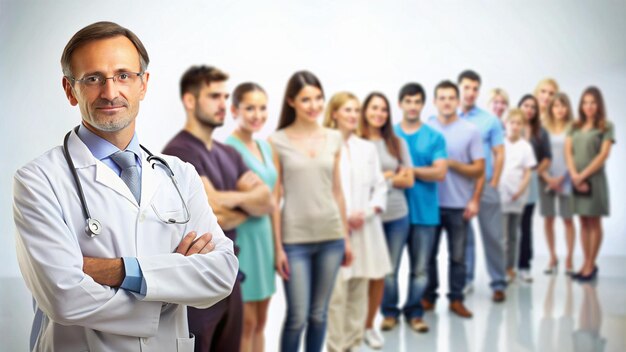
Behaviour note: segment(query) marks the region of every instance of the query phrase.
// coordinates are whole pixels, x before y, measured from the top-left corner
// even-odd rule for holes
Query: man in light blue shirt
[[[484,248],[488,272],[491,278],[490,286],[494,292],[492,298],[494,302],[502,302],[506,299],[504,291],[506,287],[505,274],[505,245],[500,214],[501,210],[500,199],[497,189],[504,161],[504,140],[502,126],[499,120],[491,114],[477,107],[476,103],[481,82],[480,76],[475,71],[467,70],[459,75],[458,82],[461,93],[461,108],[460,117],[478,127],[480,131],[485,155],[485,175],[477,181],[474,191],[476,198],[481,200],[472,204],[478,208],[478,217]],[[466,293],[472,289],[473,285],[475,262],[475,245],[473,229],[470,224],[466,249],[466,262],[467,272]]]
[[[396,326],[400,311],[397,307],[398,301],[398,286],[397,277],[401,256],[404,246],[408,247],[410,263],[409,284],[409,291],[403,310],[404,315],[413,330],[419,332],[427,332],[429,328],[422,318],[424,311],[421,301],[427,285],[428,262],[432,249],[436,226],[439,225],[438,190],[437,182],[443,180],[447,171],[447,155],[445,141],[442,135],[431,127],[422,123],[419,118],[426,99],[423,87],[417,83],[407,83],[399,92],[399,106],[403,112],[403,121],[394,127],[397,136],[404,139],[407,143],[413,164],[414,186],[406,190],[406,196],[409,209],[410,231],[404,236],[395,236],[388,242],[394,271],[385,277],[385,290],[381,308],[384,317],[382,329],[389,330]]]
[[[97,135],[86,127],[82,122],[77,132],[77,135],[95,157],[106,165],[120,177],[122,171],[120,167],[112,158],[113,155],[120,152],[120,149],[105,139]],[[125,276],[119,288],[128,290],[145,295],[146,291],[145,281],[136,257],[122,257],[125,272]],[[139,177],[141,180],[141,150],[136,133],[135,133],[126,149],[135,155],[135,162],[139,172]]]
[[[478,129],[472,124],[459,118],[457,112],[459,101],[459,92],[457,86],[449,81],[442,81],[435,89],[435,104],[438,110],[438,116],[429,118],[429,125],[442,134],[446,143],[448,171],[443,181],[439,182],[440,225],[436,228],[435,237],[429,263],[428,284],[422,305],[427,310],[433,309],[437,298],[438,280],[437,255],[442,230],[446,230],[449,255],[449,290],[450,310],[460,316],[466,318],[472,317],[472,313],[463,305],[463,290],[466,272],[465,265],[465,245],[469,220],[476,215],[475,209],[469,206],[474,202],[473,191],[476,180],[484,174],[484,154]]]

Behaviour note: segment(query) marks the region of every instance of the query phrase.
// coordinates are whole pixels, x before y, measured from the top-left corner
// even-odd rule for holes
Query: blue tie
[[[141,195],[141,183],[139,175],[139,171],[136,163],[135,154],[130,151],[120,151],[111,155],[111,159],[121,168],[121,174],[120,176],[123,181],[128,187],[139,204]]]

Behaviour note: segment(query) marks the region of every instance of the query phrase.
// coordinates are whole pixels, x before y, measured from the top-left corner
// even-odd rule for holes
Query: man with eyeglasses
[[[135,130],[135,121],[147,89],[149,56],[141,41],[130,30],[110,22],[98,22],[81,29],[70,39],[62,55],[63,87],[71,106],[79,106],[83,122],[67,136],[63,147],[56,147],[17,171],[14,184],[14,216],[17,229],[16,243],[18,260],[23,277],[34,298],[35,311],[30,348],[37,351],[194,351],[194,339],[188,329],[186,305],[206,309],[230,294],[236,278],[238,263],[233,250],[233,244],[223,233],[208,203],[202,182],[192,166],[173,157],[161,156],[162,164],[151,163],[147,156],[151,154],[140,145]],[[96,229],[85,227],[85,220],[93,217],[100,220]],[[165,168],[167,163],[177,183],[172,183]],[[180,209],[181,198],[187,213]]]

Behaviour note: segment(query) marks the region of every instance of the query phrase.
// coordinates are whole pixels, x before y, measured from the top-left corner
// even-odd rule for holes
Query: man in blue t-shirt
[[[407,201],[409,206],[410,230],[405,236],[394,236],[389,246],[394,271],[385,277],[385,289],[381,309],[384,317],[382,330],[390,330],[397,325],[401,311],[398,307],[398,286],[397,277],[403,246],[408,245],[410,264],[409,287],[407,299],[402,312],[413,330],[419,332],[427,332],[429,328],[423,319],[424,310],[421,302],[427,283],[428,263],[434,239],[436,226],[439,225],[439,216],[437,182],[444,179],[447,169],[445,140],[441,134],[419,120],[426,97],[423,87],[417,83],[407,83],[399,92],[399,106],[403,112],[403,121],[395,126],[395,134],[406,141],[411,155],[415,180],[414,186],[406,190]]]
[[[491,278],[490,286],[494,292],[492,298],[494,302],[503,302],[505,298],[506,279],[505,264],[505,246],[501,215],[500,197],[497,189],[504,162],[504,141],[502,124],[495,116],[477,107],[476,104],[481,82],[480,76],[475,71],[467,70],[459,75],[458,82],[461,93],[461,110],[459,115],[462,119],[472,123],[480,130],[485,156],[485,175],[477,181],[474,192],[475,198],[480,200],[473,205],[478,207],[478,217],[488,272]],[[475,262],[475,241],[471,223],[468,230],[468,239],[466,249],[466,261],[467,275],[465,293],[471,291],[473,285]]]
[[[469,221],[476,214],[475,209],[470,206],[475,202],[473,191],[476,181],[484,174],[484,154],[481,142],[480,133],[474,125],[458,117],[457,110],[459,103],[459,94],[458,87],[450,81],[442,81],[435,89],[435,104],[438,110],[438,116],[434,116],[429,119],[428,124],[443,135],[446,147],[448,172],[443,180],[438,183],[439,217],[441,222],[436,228],[433,246],[428,265],[428,282],[422,304],[425,310],[433,310],[438,296],[437,290],[439,285],[437,260],[440,238],[444,229],[447,236],[449,259],[449,290],[450,310],[460,316],[468,319],[473,315],[463,304],[463,289],[465,282],[466,271],[465,264],[465,246]]]

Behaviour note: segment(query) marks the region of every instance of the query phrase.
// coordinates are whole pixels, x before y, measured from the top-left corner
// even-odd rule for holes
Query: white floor
[[[563,351],[626,351],[626,261],[626,257],[614,258],[602,258],[599,262],[600,276],[596,283],[583,285],[567,279],[565,275],[547,276],[541,273],[546,258],[536,258],[534,274],[535,280],[532,284],[515,283],[507,289],[507,301],[502,304],[493,304],[490,300],[490,291],[485,271],[480,260],[477,270],[478,275],[475,290],[466,299],[467,306],[474,312],[474,319],[463,320],[448,313],[446,299],[441,299],[434,313],[428,313],[425,318],[432,329],[428,334],[417,334],[404,325],[384,335],[386,341],[384,351]],[[0,333],[0,351],[27,351],[32,313],[30,296],[20,277],[8,278],[0,278]],[[278,351],[278,340],[284,313],[284,297],[281,283],[271,305],[266,340],[266,351]],[[445,270],[442,274],[442,287],[446,288]],[[401,269],[402,277],[406,277],[406,264]],[[360,351],[370,351],[364,345]]]

